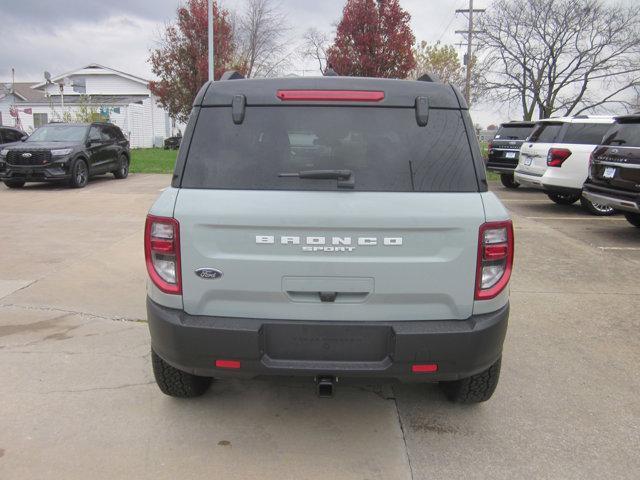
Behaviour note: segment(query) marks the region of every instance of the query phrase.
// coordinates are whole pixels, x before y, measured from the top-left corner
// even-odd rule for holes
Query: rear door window
[[[567,129],[562,140],[562,143],[573,144],[596,145],[601,144],[604,136],[611,126],[610,124],[569,123]]]
[[[563,125],[562,123],[551,123],[545,122],[539,124],[535,126],[533,131],[529,139],[530,142],[539,143],[554,143],[558,137]]]
[[[247,107],[244,122],[239,125],[233,124],[231,108],[225,107],[203,107],[199,114],[182,179],[182,188],[289,190],[337,190],[337,180],[302,179],[294,177],[280,177],[279,174],[315,170],[349,170],[353,172],[356,191],[386,191],[461,192],[478,191],[473,159],[460,110],[431,109],[427,127],[417,126],[414,108],[273,106]]]
[[[631,147],[640,147],[640,123],[624,123],[620,124],[617,124],[610,128],[605,137],[603,144],[606,145],[617,145]]]

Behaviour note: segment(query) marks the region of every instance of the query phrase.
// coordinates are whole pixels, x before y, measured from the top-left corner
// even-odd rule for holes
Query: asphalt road
[[[0,236],[0,479],[250,479],[397,479],[640,478],[640,285],[636,277],[640,261],[640,229],[631,227],[622,217],[596,218],[583,213],[578,205],[560,208],[538,192],[494,188],[512,212],[516,229],[516,265],[512,283],[512,310],[503,361],[502,380],[492,401],[473,407],[448,404],[434,385],[343,386],[331,400],[315,398],[312,384],[305,381],[273,380],[217,382],[205,397],[183,402],[163,396],[156,388],[151,374],[144,302],[145,294],[141,227],[148,207],[170,176],[133,175],[127,180],[98,179],[83,190],[37,185],[16,192],[0,187],[3,226]]]

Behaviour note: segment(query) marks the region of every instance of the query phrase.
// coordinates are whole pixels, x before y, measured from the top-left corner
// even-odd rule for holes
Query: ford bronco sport
[[[454,87],[434,82],[338,77],[224,80],[206,84],[197,95],[179,151],[172,183],[151,207],[145,227],[145,256],[149,276],[147,307],[155,378],[161,390],[170,396],[191,397],[204,394],[213,378],[273,375],[305,376],[316,381],[319,394],[329,396],[338,378],[439,382],[450,400],[469,403],[487,400],[496,388],[509,311],[508,288],[514,249],[512,225],[507,212],[496,196],[488,191],[483,161],[465,101]]]

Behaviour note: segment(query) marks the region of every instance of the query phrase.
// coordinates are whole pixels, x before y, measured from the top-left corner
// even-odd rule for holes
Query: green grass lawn
[[[146,149],[131,149],[131,156],[130,173],[163,173],[161,174],[173,173],[178,150],[165,150],[158,148],[148,148]]]

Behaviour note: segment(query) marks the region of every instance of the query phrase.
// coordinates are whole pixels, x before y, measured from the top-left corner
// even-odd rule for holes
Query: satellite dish
[[[44,73],[44,77],[47,82],[51,82],[51,76],[50,72],[46,71]]]

